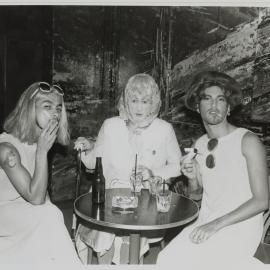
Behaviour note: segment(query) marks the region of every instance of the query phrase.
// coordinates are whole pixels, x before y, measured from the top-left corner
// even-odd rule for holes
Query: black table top
[[[106,189],[106,197],[104,205],[102,207],[92,204],[92,194],[90,193],[85,194],[76,199],[74,205],[75,213],[86,222],[111,228],[140,231],[151,230],[157,230],[171,228],[186,224],[194,220],[198,215],[199,210],[197,204],[190,199],[175,193],[172,194],[172,200],[169,212],[163,213],[157,211],[155,196],[151,195],[148,190],[142,189],[141,193],[138,197],[138,206],[133,213],[116,213],[112,211],[112,197],[118,195],[131,195],[131,191],[128,189]]]

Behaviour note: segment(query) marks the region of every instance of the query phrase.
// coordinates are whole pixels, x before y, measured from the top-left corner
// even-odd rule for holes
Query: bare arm
[[[40,136],[37,144],[37,148],[35,162],[35,169],[33,177],[30,175],[29,171],[25,168],[21,162],[21,158],[19,153],[13,145],[9,143],[0,143],[0,165],[7,175],[13,185],[18,192],[24,199],[33,204],[40,204],[44,203],[46,195],[47,190],[48,176],[48,168],[47,153],[50,148],[55,140],[58,124],[52,121],[48,125],[42,132]]]
[[[244,135],[242,142],[242,153],[246,159],[248,171],[250,187],[252,193],[252,197],[247,201],[231,212],[213,221],[202,226],[198,227],[194,229],[190,236],[193,241],[198,243],[206,240],[212,235],[219,230],[227,226],[243,221],[252,217],[268,209],[269,205],[269,197],[268,174],[265,151],[264,147],[257,136],[251,133],[248,133]]]
[[[79,137],[75,142],[75,147],[74,147],[76,150],[81,149],[82,151],[81,159],[85,166],[89,169],[94,169],[95,167],[96,157],[99,156],[103,157],[103,149],[105,141],[104,128],[105,122],[104,122],[100,129],[95,143],[94,140],[90,140],[84,137]]]

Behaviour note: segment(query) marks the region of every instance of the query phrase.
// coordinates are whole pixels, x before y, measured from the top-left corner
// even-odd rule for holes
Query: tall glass
[[[132,186],[133,192],[136,194],[140,194],[141,192],[142,186],[142,182],[143,178],[142,174],[138,173],[135,176],[135,172],[134,174],[133,172],[130,178],[130,181]]]
[[[155,196],[157,191],[157,187],[158,187],[160,182],[162,182],[162,178],[158,176],[154,176],[150,178],[149,181],[149,191],[151,195]]]
[[[170,208],[171,202],[172,193],[169,189],[169,185],[167,184],[165,180],[161,180],[156,183],[156,200],[157,210],[160,212],[168,212]]]

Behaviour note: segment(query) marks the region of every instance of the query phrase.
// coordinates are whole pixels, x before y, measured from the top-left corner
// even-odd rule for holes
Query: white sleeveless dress
[[[74,247],[64,223],[63,216],[60,210],[54,205],[50,201],[48,197],[45,203],[41,205],[33,205],[25,200],[20,195],[11,183],[4,171],[0,166],[0,264],[52,264],[79,265],[80,263]],[[0,142],[9,142],[17,149],[21,157],[21,161],[24,166],[33,176],[35,165],[36,144],[30,145],[25,143],[21,143],[18,139],[11,135],[3,132],[0,136]]]
[[[210,153],[207,149],[208,138],[206,134],[199,138],[195,146],[198,150],[197,160],[199,164],[202,176],[203,192],[203,197],[200,211],[198,219],[192,224],[186,228],[174,239],[169,244],[158,256],[158,264],[179,264],[183,267],[194,267],[217,263],[220,265],[231,264],[237,262],[256,264],[260,262],[253,257],[261,239],[263,228],[263,215],[259,214],[247,220],[223,228],[204,242],[200,244],[195,244],[190,241],[189,235],[194,228],[209,222],[232,211],[251,198],[251,192],[246,161],[242,154],[241,147],[242,139],[244,135],[249,130],[242,128],[238,128],[231,133],[219,139],[217,147],[211,152],[215,158],[215,168],[211,169],[207,168],[205,164],[206,157]]]

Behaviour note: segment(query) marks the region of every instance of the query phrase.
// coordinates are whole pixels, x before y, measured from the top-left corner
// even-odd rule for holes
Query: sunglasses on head
[[[55,84],[51,85],[46,82],[39,82],[38,84],[38,88],[33,92],[30,98],[31,99],[40,91],[44,93],[49,93],[53,91],[54,90],[56,90],[59,95],[64,96],[64,94],[63,90],[60,86]]]
[[[206,158],[206,166],[211,169],[215,167],[215,159],[214,155],[210,153]],[[218,139],[214,138],[208,141],[207,147],[208,151],[212,151],[217,147],[218,143]]]

